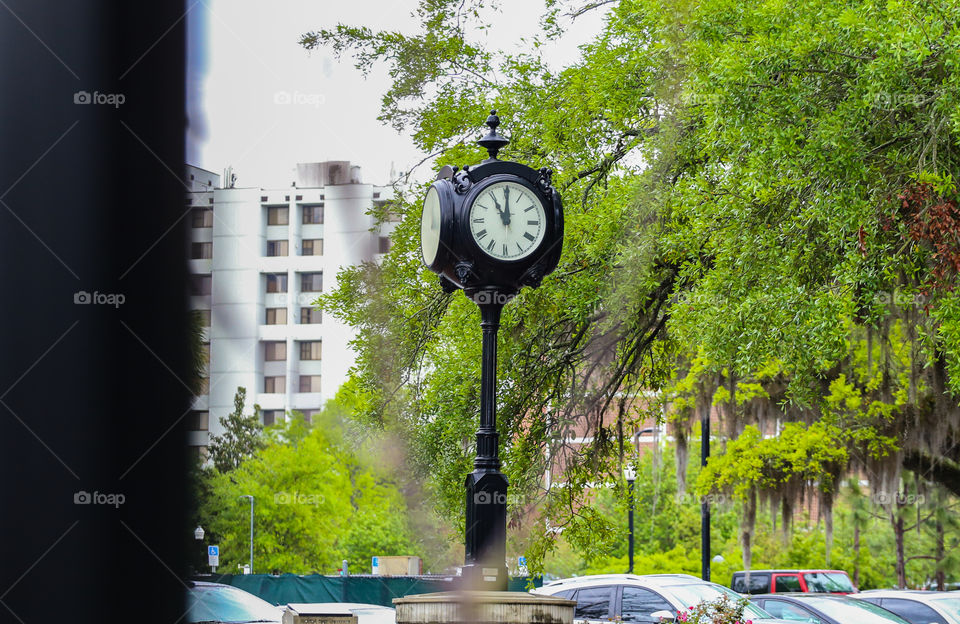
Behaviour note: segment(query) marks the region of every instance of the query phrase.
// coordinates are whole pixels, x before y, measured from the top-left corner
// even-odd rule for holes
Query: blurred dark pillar
[[[0,246],[3,296],[0,371],[0,461],[3,483],[0,498],[0,552],[0,621],[31,623],[56,619],[80,622],[131,620],[172,624],[182,615],[184,549],[193,538],[186,520],[184,414],[189,407],[184,200],[185,189],[180,180],[184,156],[184,5],[174,2],[4,0],[0,10],[0,150]]]

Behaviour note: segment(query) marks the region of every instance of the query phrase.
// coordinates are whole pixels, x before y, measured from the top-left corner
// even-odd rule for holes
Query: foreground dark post
[[[710,529],[710,508],[708,500],[705,496],[701,501],[701,533],[702,579],[710,582],[711,572],[710,568],[711,562]],[[704,409],[701,418],[701,467],[705,467],[709,458],[710,446],[710,416],[709,409]]]

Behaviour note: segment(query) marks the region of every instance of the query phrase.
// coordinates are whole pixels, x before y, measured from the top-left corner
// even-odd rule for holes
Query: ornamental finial
[[[497,128],[500,124],[500,119],[497,114],[497,110],[492,110],[485,123],[490,129],[487,135],[477,141],[478,144],[487,149],[490,160],[496,160],[498,152],[509,143],[509,140],[502,136],[497,134]]]

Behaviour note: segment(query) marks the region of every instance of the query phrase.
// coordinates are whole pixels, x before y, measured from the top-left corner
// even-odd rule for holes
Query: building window
[[[213,226],[213,209],[209,208],[194,208],[192,211],[192,228],[209,228]]]
[[[285,376],[266,376],[264,379],[264,393],[273,394],[281,394],[285,393]]]
[[[289,208],[284,206],[267,207],[267,225],[287,225],[289,221]]]
[[[284,421],[284,410],[263,410],[262,412],[263,426],[271,426]]]
[[[288,240],[273,240],[271,241],[267,241],[267,256],[271,257],[280,256],[288,256]]]
[[[266,317],[265,324],[270,325],[283,325],[287,324],[287,308],[266,308]]]
[[[387,222],[399,222],[403,220],[403,217],[401,213],[390,210],[387,214]]]
[[[202,309],[200,310],[194,310],[194,314],[197,320],[201,327],[210,327],[211,323],[211,310],[207,309]]]
[[[209,427],[209,411],[190,411],[188,418],[188,431],[208,431]]]
[[[299,392],[303,393],[320,392],[320,375],[300,375],[299,380]]]
[[[268,196],[261,196],[260,201],[263,202],[267,202],[268,200]]]
[[[296,201],[301,201],[303,197],[302,195],[296,195],[295,198]]]
[[[266,274],[266,293],[287,293],[287,273],[272,273],[270,274]]]
[[[212,242],[193,242],[191,245],[191,250],[190,259],[208,259],[212,258]]]
[[[305,423],[312,423],[314,418],[315,417],[320,414],[321,410],[319,409],[302,409],[304,410],[299,410],[303,416]]]
[[[190,291],[191,295],[196,296],[211,295],[212,275],[191,275],[190,286]]]
[[[321,360],[321,341],[303,341],[299,343],[300,345],[300,360]]]
[[[382,236],[378,238],[378,253],[383,254],[388,253],[391,247],[391,239],[388,237],[384,237]]]
[[[300,311],[300,324],[317,324],[321,323],[321,318],[322,314],[321,311],[310,307],[302,307]]]
[[[264,343],[265,352],[264,361],[286,361],[286,341],[269,341]]]
[[[301,248],[303,256],[323,256],[323,239],[303,239]]]
[[[322,272],[311,272],[307,273],[301,273],[301,292],[318,292],[322,291]]]
[[[324,205],[314,205],[312,206],[303,206],[303,211],[302,224],[324,224]]]

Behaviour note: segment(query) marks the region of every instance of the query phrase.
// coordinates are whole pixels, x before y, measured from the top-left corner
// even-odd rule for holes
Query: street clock
[[[509,141],[496,133],[500,121],[494,110],[486,122],[491,131],[477,142],[488,150],[489,158],[477,165],[458,168],[445,166],[425,195],[421,221],[421,251],[424,264],[438,274],[446,290],[464,289],[468,297],[485,290],[513,294],[524,286],[538,287],[543,278],[556,268],[562,251],[563,223],[562,202],[559,194],[553,187],[549,168],[535,169],[519,163],[497,160],[497,153]]]
[[[496,133],[500,120],[493,110],[486,122],[490,132],[477,142],[488,151],[489,158],[474,166],[444,167],[425,194],[421,219],[421,251],[424,264],[439,276],[445,292],[461,289],[480,308],[482,336],[481,390],[474,470],[465,479],[466,510],[465,561],[461,577],[467,589],[506,590],[508,577],[505,565],[508,479],[500,470],[496,421],[496,368],[497,336],[502,308],[524,286],[537,287],[558,265],[563,243],[563,213],[560,195],[552,185],[550,168],[534,169],[525,165],[497,159],[498,151],[510,141]]]

